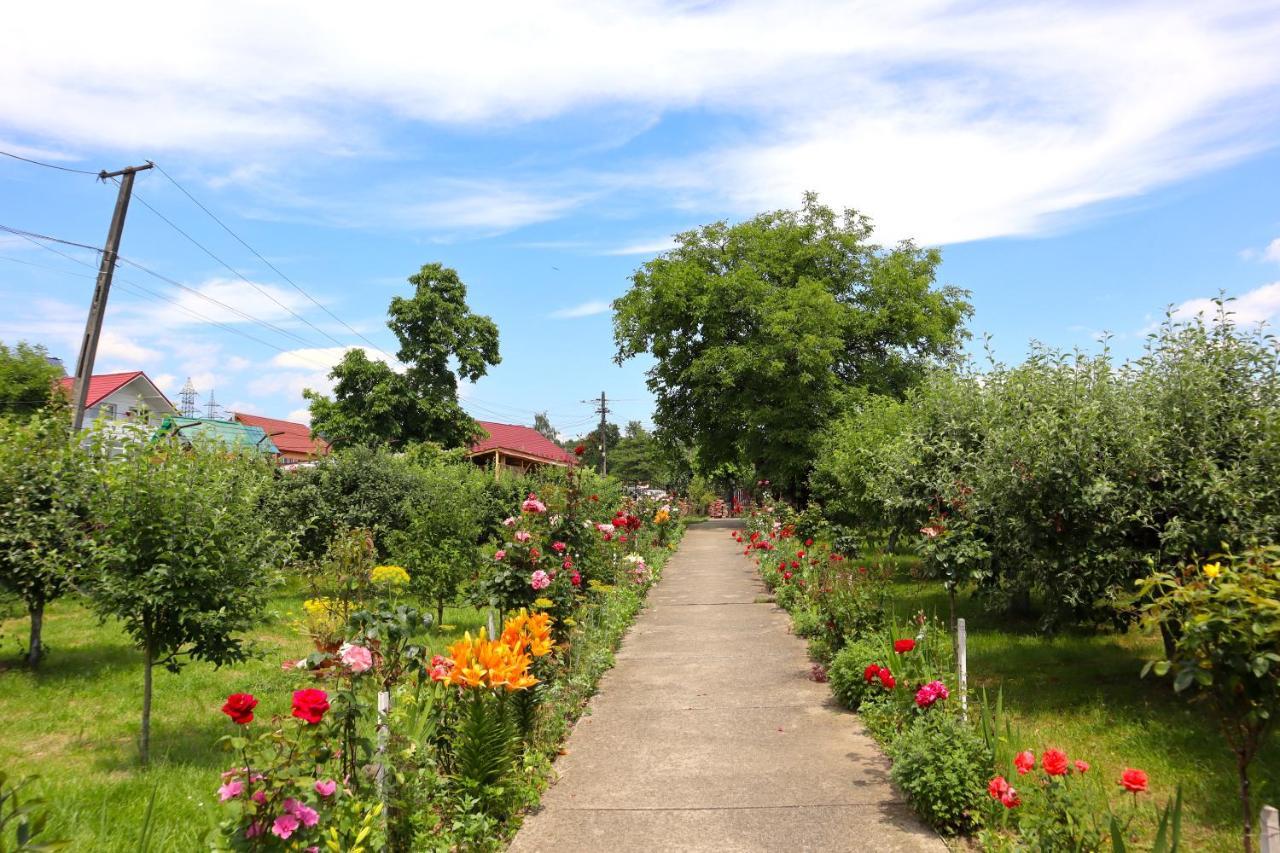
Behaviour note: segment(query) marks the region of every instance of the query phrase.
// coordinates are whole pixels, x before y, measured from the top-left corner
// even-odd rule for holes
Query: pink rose
[[[506,555],[505,550],[499,549],[494,554],[494,559],[497,561],[501,561]]]
[[[280,838],[286,840],[298,829],[300,822],[298,818],[291,814],[284,814],[277,817],[274,822],[272,827],[271,832]]]
[[[353,674],[360,674],[370,669],[373,664],[372,656],[370,650],[362,646],[344,643],[339,652],[342,663],[349,668]]]
[[[567,546],[564,542],[557,541],[552,543],[552,549],[558,553],[561,553],[565,551]]]
[[[550,585],[551,579],[545,571],[541,570],[537,570],[532,574],[531,581],[531,585],[534,590],[541,590]]]
[[[266,795],[264,791],[260,790],[254,792],[251,798],[253,801],[259,805],[265,804],[266,800]]]
[[[521,508],[524,512],[535,513],[542,513],[546,511],[546,507],[544,503],[537,499],[536,494],[530,493],[527,499],[522,503]]]
[[[527,542],[531,538],[531,534],[521,529],[514,534],[515,541],[522,543]]]
[[[514,517],[508,517],[503,521],[503,525],[509,527],[513,526],[517,523],[517,519]]]

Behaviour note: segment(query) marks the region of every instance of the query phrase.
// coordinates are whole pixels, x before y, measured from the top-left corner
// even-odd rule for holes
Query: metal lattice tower
[[[185,384],[180,393],[180,402],[181,400],[180,413],[185,417],[195,417],[197,412],[197,392],[190,377],[188,377]]]
[[[215,393],[212,389],[207,402],[205,405],[208,413],[207,415],[208,419],[216,419],[216,413],[219,405],[215,398]]]

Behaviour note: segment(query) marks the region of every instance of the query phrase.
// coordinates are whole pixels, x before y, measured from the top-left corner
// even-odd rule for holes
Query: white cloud
[[[1280,263],[1280,238],[1276,238],[1269,243],[1262,253],[1262,258],[1265,260]]]
[[[228,163],[214,183],[245,185],[263,177],[261,165],[228,165],[247,153],[279,163],[301,149],[336,157],[404,150],[403,127],[444,126],[470,133],[616,109],[660,117],[680,111],[726,121],[726,129],[668,162],[617,163],[611,173],[545,172],[528,188],[493,175],[445,193],[391,186],[337,215],[419,228],[502,230],[553,219],[603,192],[652,192],[677,209],[742,213],[795,204],[803,189],[817,189],[831,205],[857,207],[875,218],[884,236],[948,242],[1044,230],[1083,205],[1131,196],[1244,157],[1274,139],[1280,65],[1280,21],[1273,4],[1239,0],[1184,2],[981,4],[927,0],[909,5],[749,0],[725,4],[616,0],[487,5],[402,2],[378,15],[352,16],[336,3],[320,3],[304,16],[293,5],[205,0],[183,4],[181,14],[157,0],[145,0],[124,17],[88,3],[51,28],[37,3],[8,9],[0,38],[0,110],[9,133],[58,150],[79,146],[199,154]],[[283,199],[272,188],[260,205],[278,211]]]
[[[563,319],[581,318],[606,313],[613,307],[609,301],[591,300],[577,305],[556,310],[549,315],[554,318]]]
[[[677,243],[671,237],[666,239],[634,243],[607,250],[603,254],[614,256],[641,255],[655,255],[674,249]]]
[[[285,420],[310,425],[311,414],[309,408],[304,407],[293,410],[286,416]]]
[[[1234,315],[1233,319],[1238,323],[1247,325],[1261,322],[1274,323],[1280,320],[1280,281],[1258,287],[1243,294],[1227,304],[1227,310]],[[1175,319],[1188,319],[1202,313],[1208,320],[1215,316],[1217,307],[1211,298],[1200,298],[1185,301],[1174,310]]]
[[[165,293],[174,301],[135,303],[133,310],[154,329],[198,325],[213,321],[229,325],[253,323],[245,315],[280,326],[298,323],[291,312],[302,316],[312,305],[298,292],[269,284],[226,278],[214,277],[186,290],[171,289]],[[305,337],[313,332],[305,327],[297,333]]]

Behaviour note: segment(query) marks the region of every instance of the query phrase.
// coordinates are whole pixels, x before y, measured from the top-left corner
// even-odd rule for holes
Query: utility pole
[[[606,416],[609,412],[606,395],[602,390],[598,403],[594,400],[582,402],[597,405],[596,411],[600,414],[600,422],[599,433],[601,452],[601,461],[600,472],[602,476],[607,474],[607,447]]]
[[[118,196],[102,256],[99,273],[78,358],[73,388],[73,431],[78,433],[83,426],[89,382],[92,374],[112,279],[136,172],[151,169],[154,164],[149,161],[145,165],[132,167],[109,173],[104,170],[99,173],[99,179],[104,181],[114,177],[120,177]]]

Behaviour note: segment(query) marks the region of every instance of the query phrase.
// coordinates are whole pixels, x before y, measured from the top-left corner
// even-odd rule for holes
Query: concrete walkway
[[[561,778],[545,794],[540,811],[528,817],[511,847],[512,851],[799,850],[893,851],[946,851],[946,846],[914,817],[888,780],[888,763],[855,717],[834,705],[828,685],[812,681],[804,642],[789,633],[789,615],[772,604],[754,603],[765,591],[752,565],[729,536],[729,523],[709,523],[691,527],[618,654],[616,667],[603,676],[599,692],[567,741],[567,753],[554,765]]]

